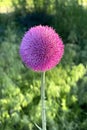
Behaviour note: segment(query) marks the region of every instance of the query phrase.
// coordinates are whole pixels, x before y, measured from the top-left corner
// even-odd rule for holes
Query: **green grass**
[[[13,7],[12,1],[13,1],[17,4],[18,4],[18,0],[1,0],[0,3],[0,13],[4,13],[11,12],[14,10]],[[33,0],[27,0],[27,8],[32,7],[33,9]],[[85,8],[87,5],[87,0],[78,0],[79,4],[82,4]],[[38,1],[37,0],[37,2],[38,2]]]

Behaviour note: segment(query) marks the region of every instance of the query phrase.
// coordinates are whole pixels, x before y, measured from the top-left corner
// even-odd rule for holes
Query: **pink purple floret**
[[[28,68],[30,68],[34,70],[35,71],[46,71],[51,69],[57,65],[60,61],[63,55],[64,51],[64,45],[61,38],[59,36],[55,31],[53,28],[46,26],[38,25],[40,26],[36,26],[29,29],[30,30],[26,32],[22,40],[20,47],[20,55],[22,60]]]

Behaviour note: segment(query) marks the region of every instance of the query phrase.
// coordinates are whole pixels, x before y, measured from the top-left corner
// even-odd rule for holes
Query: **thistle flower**
[[[41,72],[49,70],[57,65],[60,61],[63,55],[64,51],[64,46],[62,40],[59,36],[55,31],[54,29],[53,31],[53,28],[46,26],[42,26],[41,25],[33,27],[26,32],[22,40],[22,42],[20,48],[20,55],[22,60],[28,68],[30,68],[34,70],[35,71],[43,71]]]

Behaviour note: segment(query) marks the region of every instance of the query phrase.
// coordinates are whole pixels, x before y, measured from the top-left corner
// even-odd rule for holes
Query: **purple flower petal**
[[[52,28],[47,26],[43,26],[39,25],[39,26],[32,27],[30,30],[26,32],[22,40],[22,42],[20,46],[20,55],[22,60],[26,65],[29,68],[33,69],[35,71],[45,71],[49,70],[57,65],[60,61],[63,55],[64,51],[64,45],[61,38],[59,36]]]

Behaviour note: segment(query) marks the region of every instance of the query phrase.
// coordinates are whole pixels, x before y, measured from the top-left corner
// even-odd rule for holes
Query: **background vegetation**
[[[59,33],[63,40],[65,45],[65,53],[61,63],[56,67],[46,73],[46,87],[47,121],[47,130],[87,130],[87,15],[86,0],[55,0],[0,0],[0,130],[37,130],[35,123],[41,126],[40,93],[40,73],[33,72],[25,67],[21,61],[19,54],[19,48],[22,37],[25,31],[32,26],[40,24],[45,25],[53,26],[58,33]]]

